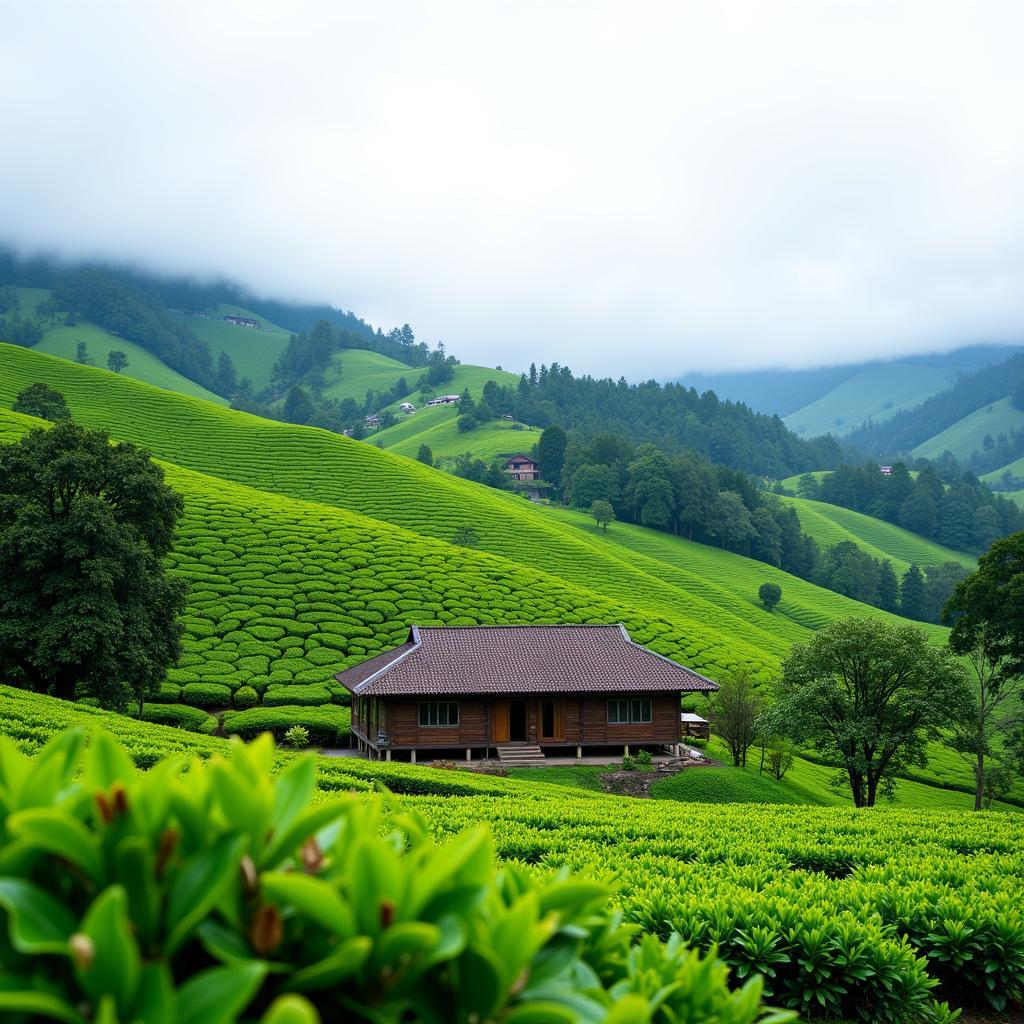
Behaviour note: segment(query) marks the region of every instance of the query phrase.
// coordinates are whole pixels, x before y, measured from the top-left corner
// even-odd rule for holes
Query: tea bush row
[[[623,799],[551,785],[409,765],[323,758],[318,763],[320,788],[328,792],[384,785],[401,794],[440,837],[484,821],[492,828],[499,856],[542,874],[558,868],[592,869],[615,884],[615,899],[627,917],[661,936],[676,931],[702,949],[717,944],[738,975],[753,971],[765,974],[772,1001],[785,1003],[812,1017],[828,1013],[866,1021],[943,1020],[935,995],[963,1004],[999,1007],[1024,994],[1024,819],[1012,814],[741,805],[705,805]],[[165,753],[184,752],[205,757],[225,749],[225,741],[188,734],[0,687],[0,729],[30,751],[71,722],[110,733],[125,743],[136,764],[149,765]]]
[[[274,748],[267,738],[202,766],[171,757],[140,775],[122,746],[100,731],[83,752],[84,730],[71,729],[54,738],[31,760],[0,736],[0,1016],[14,1024],[40,1020],[206,1024],[318,1024],[322,1021],[393,1022],[412,1019],[459,1024],[499,1019],[510,1024],[631,1024],[741,1024],[790,1018],[761,1012],[761,980],[753,977],[731,993],[723,963],[687,950],[678,939],[641,938],[609,907],[606,886],[565,873],[539,881],[512,866],[498,866],[486,828],[474,828],[440,845],[429,836],[420,818],[382,797],[337,796],[315,802],[316,771],[311,757],[294,759],[274,778]]]

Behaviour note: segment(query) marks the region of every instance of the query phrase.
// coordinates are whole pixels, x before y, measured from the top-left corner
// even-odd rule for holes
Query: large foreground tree
[[[855,806],[874,806],[878,794],[890,791],[896,775],[910,764],[925,764],[925,743],[962,714],[965,698],[965,682],[962,669],[948,649],[933,647],[922,629],[909,625],[887,625],[872,618],[844,619],[819,631],[809,643],[795,645],[783,666],[778,717],[794,740],[812,743],[820,753],[837,760],[848,780]]]
[[[0,446],[0,679],[67,699],[88,694],[108,707],[122,706],[131,695],[140,707],[180,654],[180,614],[184,606],[185,584],[166,575],[161,561],[171,547],[175,525],[183,507],[182,498],[164,482],[163,473],[146,452],[130,444],[111,444],[105,432],[90,431],[67,420],[49,430],[34,430],[16,444]]]

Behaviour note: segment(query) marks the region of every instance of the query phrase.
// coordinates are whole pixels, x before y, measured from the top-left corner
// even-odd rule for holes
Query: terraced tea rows
[[[788,627],[758,610],[755,597],[758,584],[776,575],[770,567],[734,555],[664,537],[653,544],[675,544],[671,558],[645,556],[573,525],[570,529],[558,513],[535,506],[518,497],[462,481],[400,457],[322,431],[266,421],[129,382],[111,374],[44,358],[23,350],[3,346],[0,402],[9,402],[21,380],[45,379],[64,392],[77,419],[88,425],[108,427],[115,436],[140,443],[169,461],[266,491],[350,509],[436,539],[450,540],[459,526],[471,526],[478,532],[482,549],[624,604],[647,616],[677,623],[677,636],[684,636],[690,656],[723,669],[744,665],[760,673],[771,672],[799,632],[846,614],[883,614],[780,573],[784,592],[793,603]],[[680,568],[693,557],[695,569],[681,575]],[[618,524],[607,536],[629,535]]]
[[[423,371],[373,351],[357,349],[336,352],[332,358],[332,364],[323,374],[326,384],[322,391],[326,397],[338,400],[350,398],[360,404],[364,402],[368,390],[386,392],[391,390],[401,378],[405,378],[411,389]]]
[[[450,460],[464,453],[488,461],[497,456],[506,456],[529,452],[539,439],[540,430],[527,428],[522,424],[499,420],[486,423],[469,432],[459,432],[456,414],[451,410],[442,410],[447,413],[436,425],[418,431],[406,432],[403,437],[398,434],[399,427],[406,428],[406,423],[398,424],[373,437],[373,443],[381,442],[385,448],[398,454],[415,457],[421,444],[426,444],[431,450],[436,464],[440,460]],[[406,420],[414,420],[422,414],[418,412]],[[440,410],[430,409],[421,412],[432,413]]]
[[[853,541],[875,559],[889,559],[897,573],[905,571],[912,562],[921,566],[941,564],[945,562],[957,562],[969,569],[975,569],[977,560],[970,554],[945,547],[897,526],[858,512],[827,503],[800,498],[781,498],[795,508],[803,530],[815,539],[822,548],[846,541]]]
[[[379,781],[404,794],[402,803],[420,812],[434,834],[443,838],[471,824],[488,823],[501,856],[540,874],[562,866],[608,878],[627,917],[660,936],[675,932],[702,949],[714,944],[741,977],[754,970],[766,974],[772,1002],[798,1008],[803,1016],[902,1022],[945,1022],[950,1019],[933,998],[1000,1009],[1024,989],[1024,820],[1020,816],[879,809],[873,811],[769,805],[705,805],[631,800],[548,785],[402,765],[321,759],[318,766],[321,789],[363,789]],[[224,748],[224,742],[146,725],[0,686],[0,729],[28,752],[68,723],[111,730],[143,767],[172,751],[204,757]],[[279,768],[289,755],[278,754]]]

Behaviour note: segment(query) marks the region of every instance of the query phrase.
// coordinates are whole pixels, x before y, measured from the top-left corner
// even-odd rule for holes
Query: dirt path
[[[709,758],[698,760],[687,758],[681,758],[659,764],[649,771],[611,771],[601,774],[600,780],[605,793],[642,798],[650,798],[650,788],[655,782],[672,776],[683,770],[720,767],[720,763]]]

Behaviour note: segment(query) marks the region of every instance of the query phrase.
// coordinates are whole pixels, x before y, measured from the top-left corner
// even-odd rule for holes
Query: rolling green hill
[[[994,438],[1013,429],[1024,429],[1024,411],[1013,406],[1009,397],[983,406],[913,449],[911,453],[915,458],[936,459],[948,450],[958,459],[968,458],[974,451],[982,451],[984,439],[987,434]]]
[[[922,566],[940,564],[944,562],[957,562],[972,570],[976,567],[977,559],[968,553],[956,551],[933,542],[900,527],[861,513],[828,503],[799,498],[781,498],[795,508],[803,530],[815,539],[822,548],[846,541],[853,541],[874,558],[890,560],[897,573],[904,572],[912,562]]]
[[[575,589],[553,606],[551,614],[565,616],[598,595],[622,607],[616,614],[636,623],[653,623],[641,638],[661,653],[672,654],[713,675],[743,665],[764,676],[772,673],[791,642],[833,619],[852,614],[885,615],[752,560],[638,527],[618,523],[604,535],[583,515],[538,507],[518,497],[460,480],[396,455],[322,431],[272,422],[151,388],[101,370],[79,366],[6,345],[0,349],[0,403],[8,406],[23,381],[41,379],[63,391],[76,418],[88,426],[106,427],[117,437],[143,444],[161,458],[198,472],[268,493],[277,500],[300,499],[288,514],[314,537],[324,536],[324,505],[347,510],[411,532],[402,543],[414,547],[411,534],[447,543],[459,525],[471,525],[479,532],[481,553],[496,555],[507,573],[527,568]],[[446,613],[460,617],[478,601],[449,568]],[[757,605],[757,587],[766,580],[778,580],[785,594],[779,610],[772,616]],[[250,522],[269,526],[270,518],[260,509],[260,496],[246,492],[236,500]],[[386,645],[400,629],[384,614],[373,622],[384,634],[361,622],[375,646]],[[530,605],[504,598],[507,613],[523,615]],[[461,552],[442,542],[440,549],[452,566]],[[238,523],[215,531],[222,536],[252,525]],[[366,548],[367,575],[373,575],[375,560]],[[266,568],[259,563],[252,573],[255,587]],[[296,551],[307,551],[314,542],[296,539]],[[248,551],[274,544],[235,544]],[[190,505],[198,511],[204,499],[197,496]],[[223,575],[213,563],[209,571],[215,578]],[[403,626],[417,616],[400,615]]]
[[[988,482],[996,482],[1002,475],[1008,471],[1014,476],[1020,477],[1024,477],[1024,455],[1013,462],[998,469],[982,476],[982,480]]]
[[[459,432],[456,411],[448,407],[421,410],[389,428],[373,435],[373,444],[381,443],[388,450],[414,458],[421,444],[426,444],[432,451],[436,464],[465,453],[487,460],[500,455],[527,454],[540,438],[540,430],[519,423],[497,420],[482,424],[472,431]]]
[[[868,420],[882,421],[902,409],[911,408],[930,396],[949,387],[957,375],[952,368],[939,368],[898,362],[869,367],[847,379],[820,398],[783,418],[787,427],[802,436],[810,437],[828,433],[842,436]]]
[[[365,401],[367,390],[390,391],[403,376],[411,389],[423,370],[414,368],[399,361],[369,350],[353,349],[334,353],[331,366],[324,374],[327,383],[323,390],[325,397],[338,400],[350,398],[361,404]]]
[[[286,347],[290,333],[264,317],[238,306],[220,304],[206,318],[185,313],[170,314],[208,344],[216,367],[221,350],[227,352],[235,366],[238,378],[250,377],[257,392],[270,384],[272,367]],[[229,324],[221,318],[227,314],[256,318],[264,325],[262,330]]]
[[[93,324],[80,322],[74,326],[60,325],[46,329],[42,339],[33,350],[74,361],[79,340],[85,342],[88,347],[89,358],[98,366],[105,366],[107,353],[112,350],[124,351],[128,358],[128,366],[121,371],[122,375],[145,383],[224,406],[229,404],[227,400],[178,373],[149,351],[129,340],[112,334]]]

